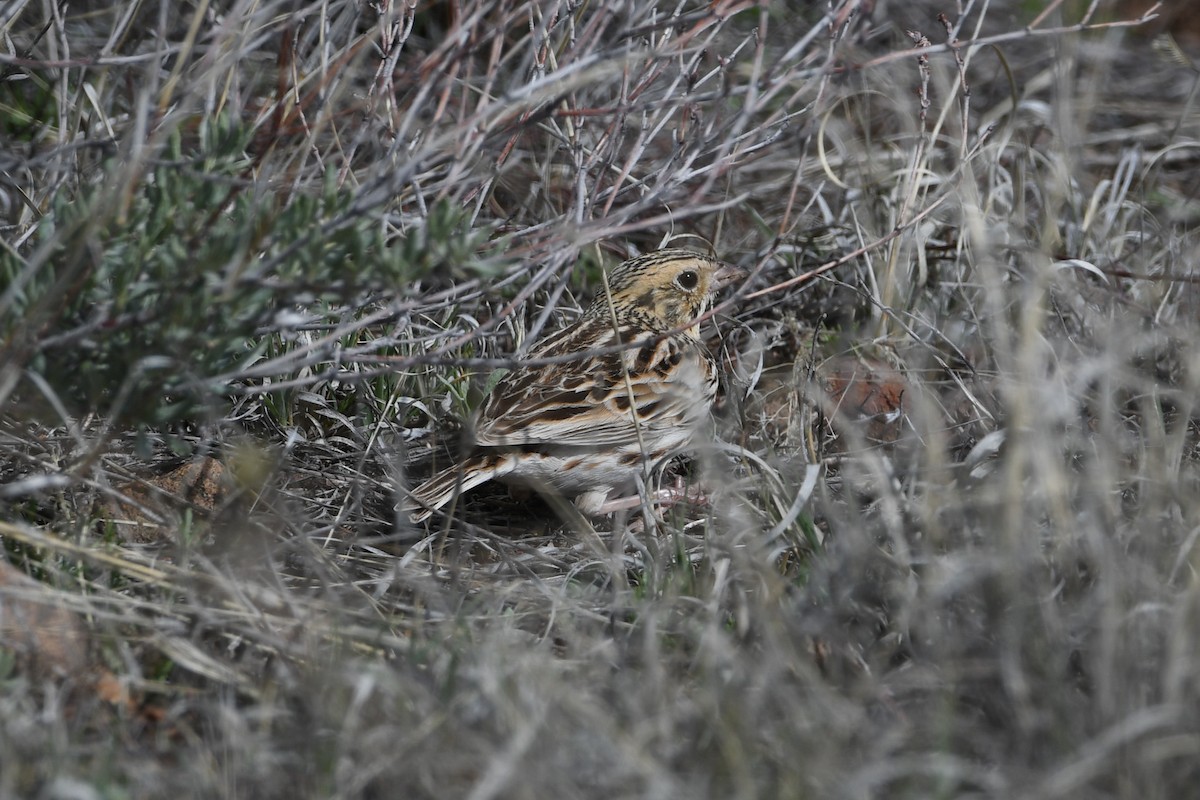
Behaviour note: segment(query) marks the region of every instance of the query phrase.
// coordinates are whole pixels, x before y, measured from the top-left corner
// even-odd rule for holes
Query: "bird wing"
[[[699,343],[687,336],[679,335],[645,342],[620,352],[594,354],[578,360],[518,369],[504,377],[496,386],[484,406],[476,424],[475,440],[481,446],[549,446],[609,448],[638,443],[639,430],[645,435],[694,424],[704,412],[715,388],[715,375],[710,358]],[[531,359],[602,348],[616,343],[610,326],[599,320],[583,321],[566,336],[557,336],[531,355]],[[635,344],[637,333],[626,333],[621,339]]]

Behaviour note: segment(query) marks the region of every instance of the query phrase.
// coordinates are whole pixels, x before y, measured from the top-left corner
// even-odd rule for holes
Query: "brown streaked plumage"
[[[609,493],[630,486],[645,466],[685,446],[707,416],[717,388],[716,364],[700,340],[697,319],[708,307],[714,292],[745,274],[738,268],[688,250],[668,249],[627,260],[608,275],[608,295],[601,291],[581,319],[546,339],[527,356],[532,360],[600,350],[616,345],[630,345],[620,352],[596,353],[577,360],[516,369],[501,378],[474,419],[474,451],[467,459],[434,475],[412,492],[404,507],[418,523],[458,495],[492,479],[572,496],[583,513],[603,514]]]

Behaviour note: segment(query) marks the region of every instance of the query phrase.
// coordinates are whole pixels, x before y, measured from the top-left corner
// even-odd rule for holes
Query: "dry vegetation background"
[[[13,1],[0,13],[0,797],[449,797],[1182,798],[1200,786],[1200,517],[1196,235],[1200,154],[1191,4],[1080,2],[430,2]],[[510,357],[577,314],[606,266],[668,242],[714,251],[752,271],[705,330],[726,371],[712,445],[651,479],[695,482],[710,502],[589,522],[487,487],[419,529],[393,511],[402,491],[457,449],[459,427]]]

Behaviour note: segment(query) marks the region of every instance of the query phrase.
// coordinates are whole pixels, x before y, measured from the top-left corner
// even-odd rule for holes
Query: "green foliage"
[[[97,410],[151,426],[189,417],[213,403],[240,368],[262,357],[279,313],[296,308],[339,309],[397,289],[444,260],[471,263],[481,236],[469,230],[464,212],[446,203],[432,207],[428,226],[394,247],[381,220],[356,206],[356,196],[327,177],[318,192],[278,191],[246,152],[251,130],[218,120],[203,122],[195,143],[185,148],[182,135],[174,135],[163,160],[126,190],[120,185],[132,172],[126,164],[108,163],[106,179],[74,193],[59,192],[31,238],[27,261],[10,253],[0,254],[0,279],[9,307],[2,333],[76,410]]]
[[[56,116],[55,99],[51,85],[40,72],[32,70],[25,73],[25,80],[0,79],[0,138],[9,141],[29,141],[35,139],[39,131],[52,123]]]
[[[483,277],[493,277],[499,274],[502,263],[479,259],[477,253],[486,237],[486,232],[473,233],[469,226],[470,220],[462,209],[443,199],[431,207],[422,227],[410,232],[398,246],[401,262],[413,266],[413,275],[424,275],[448,267],[454,270],[465,267],[465,272],[471,275]]]

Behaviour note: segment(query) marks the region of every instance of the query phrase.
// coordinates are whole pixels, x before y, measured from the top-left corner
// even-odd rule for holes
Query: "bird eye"
[[[677,285],[681,288],[688,291],[694,290],[698,284],[698,276],[696,271],[688,270],[681,273],[676,280]]]

